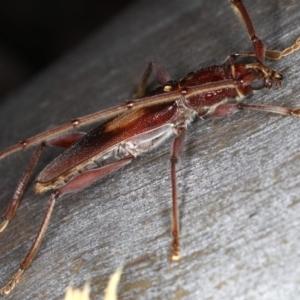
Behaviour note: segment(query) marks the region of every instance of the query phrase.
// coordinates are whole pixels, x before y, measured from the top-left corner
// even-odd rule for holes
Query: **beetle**
[[[48,190],[54,190],[50,198],[48,207],[38,234],[28,254],[11,280],[0,292],[9,293],[32,262],[42,241],[50,219],[56,199],[68,193],[82,189],[108,174],[130,163],[137,155],[149,151],[158,146],[171,135],[175,136],[172,143],[171,166],[172,190],[172,233],[171,260],[178,260],[180,256],[180,239],[175,166],[183,144],[186,128],[196,116],[205,119],[228,117],[245,109],[271,112],[278,114],[300,116],[300,108],[275,107],[245,104],[237,101],[254,91],[280,85],[283,78],[281,74],[269,68],[265,63],[265,58],[278,59],[290,54],[299,49],[300,43],[300,38],[291,46],[282,51],[273,51],[266,49],[263,43],[256,35],[249,17],[241,1],[231,1],[244,22],[253,45],[253,51],[237,52],[229,56],[222,65],[201,69],[190,73],[180,81],[172,81],[168,73],[156,63],[152,62],[148,65],[136,94],[139,101],[129,101],[123,105],[81,118],[73,120],[69,123],[26,140],[0,153],[0,159],[29,146],[38,145],[28,166],[21,179],[5,214],[5,219],[0,226],[0,231],[4,230],[15,214],[26,186],[43,148],[49,146],[60,146],[68,148],[45,168],[37,177],[36,190],[39,194]],[[66,132],[70,129],[106,119],[103,123],[87,134],[79,132]],[[148,93],[145,92],[147,82],[153,70],[161,85]]]

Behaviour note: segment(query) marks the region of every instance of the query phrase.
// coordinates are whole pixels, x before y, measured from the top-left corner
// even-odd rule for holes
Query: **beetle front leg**
[[[137,90],[134,94],[134,97],[138,99],[141,98],[145,97],[146,91],[146,87],[151,74],[153,71],[158,83],[162,85],[171,80],[171,78],[167,71],[162,68],[159,64],[154,61],[151,61],[148,65],[143,75],[140,83]]]
[[[40,144],[35,151],[28,165],[19,182],[11,200],[4,216],[5,220],[0,224],[0,233],[5,229],[9,222],[13,220],[23,194],[25,190],[29,180],[41,154],[43,148],[46,147],[52,146],[68,148],[69,147],[76,142],[86,134],[82,132],[73,132],[68,134],[51,139],[45,141]]]
[[[293,116],[300,117],[300,107],[296,108],[283,107],[277,106],[273,106],[255,105],[240,103],[238,103],[237,105],[238,109],[242,110],[245,109],[260,111],[267,112],[289,116]]]
[[[222,118],[231,116],[237,112],[241,111],[246,109],[251,110],[266,112],[288,116],[293,116],[300,117],[300,107],[296,108],[283,107],[277,106],[257,105],[253,104],[237,103],[225,103],[227,104],[222,104],[216,107],[215,111],[207,118]]]
[[[172,143],[171,150],[171,159],[170,157],[171,165],[171,172],[172,194],[172,218],[171,233],[173,240],[172,239],[170,260],[173,261],[179,260],[180,256],[180,236],[179,215],[177,195],[177,191],[176,168],[176,164],[180,155],[184,141],[185,136],[186,132],[186,127],[177,127],[177,135],[174,139]]]

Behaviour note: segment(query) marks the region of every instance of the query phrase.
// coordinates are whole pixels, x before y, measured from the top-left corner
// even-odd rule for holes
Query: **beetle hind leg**
[[[56,199],[67,193],[76,191],[84,188],[90,185],[97,180],[120,168],[124,166],[132,161],[133,157],[129,157],[100,168],[87,171],[79,175],[60,188],[54,191],[49,200],[48,207],[39,230],[33,243],[25,258],[22,262],[18,271],[14,274],[10,280],[4,287],[0,289],[0,295],[9,294],[11,291],[19,281],[25,270],[29,268],[36,255],[41,244],[49,224],[50,220],[53,210]]]
[[[41,154],[42,150],[45,146],[45,144],[41,143],[37,148],[34,153],[30,161],[30,162],[22,176],[19,182],[11,200],[4,216],[5,220],[0,224],[0,232],[2,232],[7,226],[9,222],[13,220],[14,217],[21,200],[23,194],[33,171]]]
[[[29,180],[42,152],[43,148],[52,146],[68,148],[69,147],[76,142],[86,134],[82,132],[70,132],[72,133],[65,134],[45,141],[40,144],[36,149],[28,165],[19,182],[11,200],[6,211],[4,216],[5,220],[0,223],[0,232],[2,232],[13,219],[19,206],[22,196],[25,190]]]
[[[20,265],[20,266],[17,272],[12,276],[10,280],[4,287],[0,289],[0,296],[5,294],[9,294],[11,291],[19,281],[26,269],[28,269],[32,262],[42,242],[44,236],[48,227],[49,223],[53,210],[56,198],[60,195],[59,194],[56,190],[50,197],[48,206],[41,225],[37,235],[32,245],[25,258]]]
[[[68,182],[67,184],[58,189],[58,190],[60,194],[61,195],[69,193],[83,189],[89,186],[96,181],[111,173],[128,164],[134,159],[131,155],[130,157],[120,160],[105,166],[99,168],[86,171],[82,173]]]

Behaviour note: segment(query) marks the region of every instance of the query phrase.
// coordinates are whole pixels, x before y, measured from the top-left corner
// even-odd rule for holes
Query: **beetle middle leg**
[[[46,147],[52,146],[68,148],[69,147],[76,142],[86,134],[82,132],[72,132],[67,134],[50,139],[43,142],[37,147],[28,165],[19,182],[11,200],[4,216],[5,220],[0,224],[0,233],[4,230],[10,221],[12,221],[14,217],[21,200],[23,194],[25,190],[29,180],[36,165],[41,154],[43,148]]]
[[[146,87],[151,74],[153,72],[159,84],[163,85],[164,84],[171,80],[171,78],[167,71],[160,66],[159,64],[154,61],[151,61],[148,65],[143,75],[140,83],[134,95],[135,98],[141,98],[145,97],[146,93]]]
[[[177,195],[177,188],[176,171],[175,167],[181,152],[185,137],[186,133],[186,127],[179,127],[175,130],[177,130],[177,135],[172,142],[171,149],[171,159],[170,157],[171,165],[171,172],[172,194],[172,216],[171,233],[173,240],[172,240],[170,261],[177,261],[180,257],[180,236],[179,215]]]

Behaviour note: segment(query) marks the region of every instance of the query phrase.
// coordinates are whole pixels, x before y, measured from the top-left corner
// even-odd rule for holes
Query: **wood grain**
[[[138,159],[123,170],[104,179],[81,192],[65,196],[56,204],[50,227],[40,250],[33,264],[7,299],[61,299],[65,289],[70,282],[79,286],[89,279],[92,287],[91,299],[100,299],[110,274],[121,264],[124,268],[119,289],[119,299],[298,299],[300,271],[300,154],[300,119],[251,112],[237,114],[233,118],[206,122],[197,122],[191,126],[178,170],[181,222],[182,259],[177,263],[168,263],[170,243],[170,196],[169,143],[149,155]],[[130,97],[149,61],[156,60],[176,79],[197,68],[221,63],[228,55],[238,50],[251,50],[247,36],[230,7],[228,1],[213,0],[209,1],[162,1],[140,0],[123,12],[79,47],[17,91],[0,104],[0,150],[19,141],[76,117],[117,104]],[[3,285],[17,269],[37,231],[47,204],[48,194],[41,196],[34,195],[32,181],[15,219],[0,236],[0,280]],[[295,0],[244,0],[259,34],[270,48],[281,49],[294,42],[300,34],[299,25],[300,4]],[[284,73],[284,88],[264,91],[244,99],[249,103],[266,103],[275,105],[300,106],[299,52],[278,62],[269,63],[273,68]],[[28,151],[13,155],[0,163],[0,214],[4,213],[17,181],[32,152]],[[40,170],[59,152],[46,150],[36,171]]]

